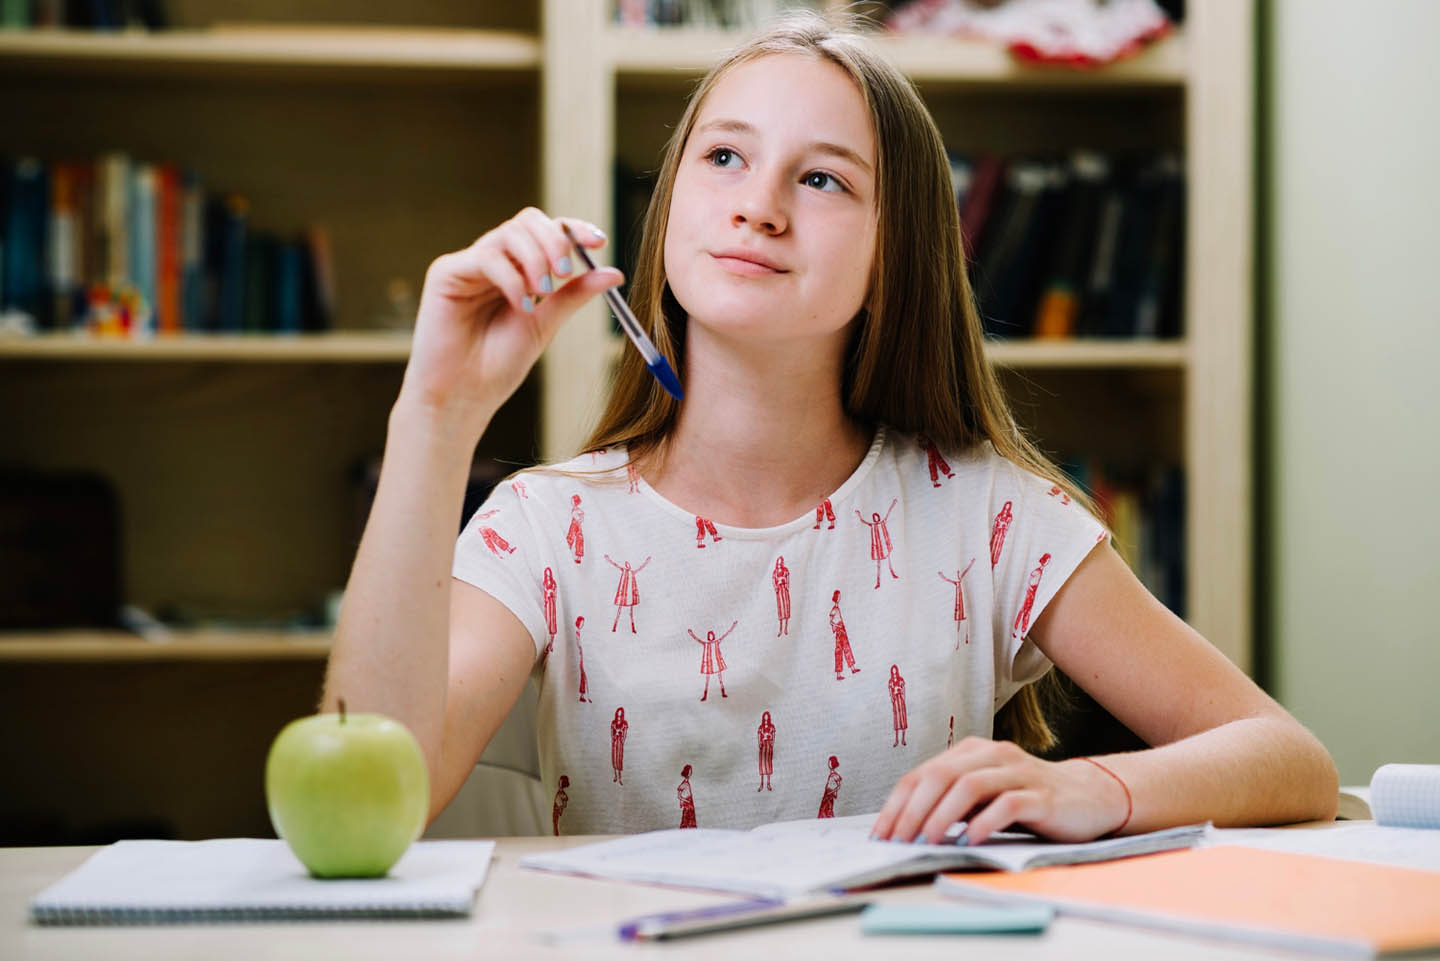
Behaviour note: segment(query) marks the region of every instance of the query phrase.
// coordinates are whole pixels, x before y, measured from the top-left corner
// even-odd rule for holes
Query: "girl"
[[[843,778],[838,773],[838,759],[833,754],[828,760],[829,772],[817,815],[817,819],[835,818],[834,805],[838,797],[838,792]]]
[[[757,728],[758,760],[760,783],[756,790],[773,790],[772,780],[774,755],[774,746],[777,730],[771,718],[769,711],[765,711]]]
[[[631,714],[658,719],[632,730],[627,805],[611,805],[601,790],[577,790],[565,817],[568,832],[613,834],[674,824],[674,770],[704,757],[708,823],[726,828],[812,816],[814,800],[805,784],[759,793],[750,788],[752,720],[762,707],[804,720],[788,731],[788,757],[847,755],[850,809],[879,812],[872,829],[879,838],[940,840],[961,819],[975,843],[1012,824],[1064,842],[1212,819],[1217,825],[1254,825],[1334,816],[1338,776],[1324,746],[1201,637],[1150,596],[1113,549],[1083,496],[1019,432],[985,356],[942,139],[913,85],[855,35],[800,13],[736,50],[697,86],[664,153],[627,296],[637,316],[684,381],[684,402],[671,400],[627,347],[599,425],[575,461],[525,472],[527,499],[501,484],[483,509],[500,511],[517,551],[496,558],[471,528],[454,538],[475,443],[567,317],[623,277],[611,267],[576,274],[562,223],[588,248],[605,243],[593,225],[527,207],[462,250],[437,257],[425,278],[410,360],[392,413],[379,488],[344,600],[321,707],[332,711],[339,697],[403,721],[422,744],[431,773],[433,818],[454,796],[533,672],[540,688],[538,746],[547,784],[563,770],[578,787],[602,784],[611,762],[573,697],[569,660],[540,657],[547,635],[541,576],[551,567],[564,616],[610,603],[616,587],[610,566],[583,562],[579,508],[602,557],[651,558],[643,629],[612,640],[606,680]],[[782,638],[745,630],[737,696],[702,709],[688,692],[694,657],[685,624],[769,624],[771,563],[782,553],[792,574],[793,629]],[[1036,688],[1055,664],[1153,748],[1117,756],[1046,761],[1034,755],[1055,743]],[[841,590],[848,592],[845,638],[908,668],[906,704],[917,751],[892,750],[871,720],[889,697],[884,671],[829,678]],[[991,573],[966,585],[972,644],[955,650],[950,585],[909,572],[957,569],[989,545]],[[873,589],[873,515],[889,503],[886,556],[899,576]],[[694,517],[713,519],[724,550],[694,550]],[[940,450],[951,474],[936,488],[919,434]],[[958,740],[946,750],[946,717],[955,715]],[[1046,495],[1053,483],[1071,493],[1071,504]]]

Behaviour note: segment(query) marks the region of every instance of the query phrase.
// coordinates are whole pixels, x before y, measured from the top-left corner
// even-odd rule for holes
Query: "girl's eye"
[[[716,158],[724,157],[727,158],[736,156],[734,152],[728,148],[722,147],[715,147],[705,154],[706,159],[716,162]],[[722,160],[717,164],[722,167],[726,167],[729,165]]]
[[[826,172],[817,170],[811,172],[806,175],[805,182],[809,185],[817,187],[817,189],[825,189],[821,184],[827,180],[835,185],[835,189],[843,192],[845,189],[834,176]],[[821,183],[814,183],[816,178],[820,178]]]

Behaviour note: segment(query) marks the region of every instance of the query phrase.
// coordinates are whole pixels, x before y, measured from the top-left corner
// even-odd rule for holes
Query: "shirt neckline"
[[[877,462],[887,439],[887,428],[882,424],[877,427],[867,454],[847,479],[833,492],[826,497],[834,507],[859,485]],[[713,524],[717,531],[731,537],[760,539],[785,535],[814,525],[814,508],[799,517],[779,525],[762,528],[747,528],[717,523]],[[679,506],[651,487],[644,477],[637,474],[637,487],[644,495],[666,512],[692,525],[698,515]]]

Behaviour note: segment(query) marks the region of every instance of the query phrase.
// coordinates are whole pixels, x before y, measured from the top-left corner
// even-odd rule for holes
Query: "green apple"
[[[288,723],[275,738],[266,760],[265,789],[271,825],[315,878],[383,877],[425,828],[429,805],[428,772],[419,743],[403,724],[378,714],[346,714],[343,699],[338,713],[312,715]]]

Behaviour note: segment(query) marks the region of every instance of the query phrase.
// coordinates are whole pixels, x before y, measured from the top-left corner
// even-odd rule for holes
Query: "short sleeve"
[[[538,558],[539,544],[531,519],[514,487],[508,483],[500,483],[467,522],[456,543],[452,575],[486,592],[506,606],[529,631],[538,657],[548,641],[544,609],[544,590],[540,571],[543,567]]]
[[[996,483],[990,537],[995,595],[993,631],[998,642],[996,672],[1000,704],[1021,687],[1043,676],[1053,664],[1028,637],[1029,630],[1064,583],[1096,546],[1109,539],[1109,531],[1081,504],[1056,483],[1012,464],[1009,480]]]

